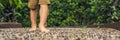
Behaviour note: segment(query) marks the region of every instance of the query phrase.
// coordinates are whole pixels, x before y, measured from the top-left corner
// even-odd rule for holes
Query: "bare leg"
[[[40,7],[40,22],[39,27],[41,32],[47,32],[45,33],[49,32],[49,30],[45,28],[46,23],[45,25],[47,19],[48,13],[48,5],[46,4],[41,4]]]
[[[31,24],[31,29],[30,27],[29,31],[35,31],[36,29],[36,23],[37,13],[37,9],[33,9],[35,10],[31,9],[30,12]]]

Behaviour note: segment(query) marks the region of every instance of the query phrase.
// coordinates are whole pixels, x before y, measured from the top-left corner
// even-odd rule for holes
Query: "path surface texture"
[[[39,29],[35,30],[37,31],[32,32],[28,32],[28,29],[30,28],[0,28],[0,40],[120,40],[120,31],[115,29],[109,28],[47,28],[51,30],[50,31],[49,33],[44,33],[39,31]]]

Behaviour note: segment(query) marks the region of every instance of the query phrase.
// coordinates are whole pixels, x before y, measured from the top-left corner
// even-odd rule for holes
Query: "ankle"
[[[46,27],[39,27],[40,29],[44,29]]]
[[[32,26],[31,28],[36,28],[36,26]]]
[[[31,27],[34,29],[36,29],[36,27]]]
[[[45,28],[45,25],[39,25],[40,28]]]

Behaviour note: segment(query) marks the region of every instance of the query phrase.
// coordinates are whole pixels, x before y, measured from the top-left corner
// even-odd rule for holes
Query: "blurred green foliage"
[[[21,0],[0,0],[0,22],[15,22],[16,19],[14,18],[15,16],[16,11],[14,10],[22,8],[22,4],[23,5]]]
[[[74,26],[85,25],[83,26],[88,25],[95,25],[104,23],[108,23],[119,22],[120,20],[120,8],[119,4],[120,6],[120,1],[118,0],[117,1],[113,0],[51,0],[51,4],[49,6],[49,14],[47,22],[47,26],[51,26],[49,27],[54,26]],[[1,13],[2,14],[4,8],[8,6],[4,6],[3,4],[7,5],[8,4],[10,3],[10,5],[12,4],[16,6],[13,6],[17,8],[14,8],[15,18],[16,22],[22,23],[22,25],[26,27],[26,26],[30,26],[31,22],[30,24],[29,8],[27,7],[28,3],[28,0],[19,0],[19,2],[15,2],[19,4],[16,4],[12,3],[14,2],[1,3],[1,0],[0,3],[0,15]],[[0,16],[0,22],[3,22],[4,21],[4,17],[3,19],[2,16],[1,14]],[[37,23],[39,23],[39,18],[38,16]]]

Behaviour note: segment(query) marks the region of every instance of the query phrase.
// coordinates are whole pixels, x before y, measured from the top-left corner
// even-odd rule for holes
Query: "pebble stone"
[[[120,31],[118,30],[113,29],[111,28],[112,29],[108,28],[99,28],[101,29],[93,28],[83,28],[85,29],[81,28],[47,28],[51,30],[50,31],[49,33],[44,33],[39,31],[39,29],[38,29],[34,32],[28,32],[29,28],[6,28],[8,29],[1,28],[0,31],[0,40],[120,40]]]

